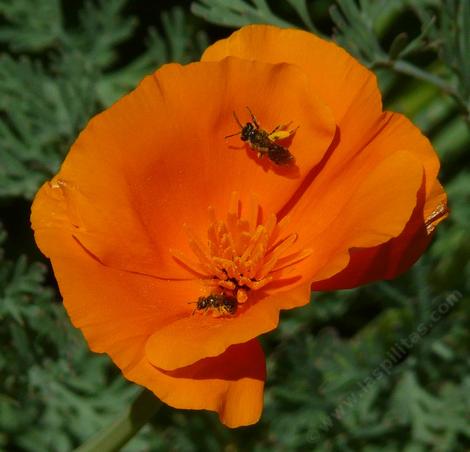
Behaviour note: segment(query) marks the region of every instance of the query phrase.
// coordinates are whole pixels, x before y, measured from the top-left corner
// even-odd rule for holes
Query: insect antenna
[[[241,131],[239,131],[239,132],[225,136],[224,138],[226,139],[234,136],[242,134],[241,133]]]
[[[260,127],[260,126],[257,120],[257,119],[251,110],[247,105],[246,108],[248,111],[250,115],[252,120],[258,130]]]
[[[226,139],[235,136],[240,135],[242,132],[243,126],[240,121],[235,112],[234,110],[232,113],[235,120],[240,127],[240,131],[237,132],[226,136],[224,138]]]

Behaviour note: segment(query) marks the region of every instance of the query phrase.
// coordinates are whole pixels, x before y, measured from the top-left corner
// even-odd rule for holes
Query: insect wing
[[[268,156],[271,161],[278,165],[284,165],[289,164],[294,162],[294,156],[290,153],[288,149],[282,146],[278,145],[271,145],[268,151]]]

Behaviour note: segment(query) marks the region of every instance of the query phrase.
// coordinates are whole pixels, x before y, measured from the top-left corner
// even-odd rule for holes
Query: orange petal
[[[69,217],[60,190],[47,183],[38,192],[32,211],[32,220],[35,230],[35,238],[42,251],[51,259],[55,276],[64,299],[64,303],[74,325],[82,330],[90,346],[93,351],[111,353],[112,347],[119,347],[139,337],[148,337],[160,326],[171,320],[188,314],[188,304],[202,295],[200,282],[194,280],[180,281],[170,281],[109,268],[101,264],[96,257],[88,253],[73,236],[75,227],[69,223]],[[46,209],[49,215],[44,215]]]
[[[338,273],[347,265],[349,258],[349,249],[356,247],[370,247],[386,242],[403,231],[417,203],[417,193],[423,181],[423,169],[421,163],[411,153],[404,151],[395,152],[384,158],[377,160],[373,144],[362,156],[351,163],[347,170],[339,174],[335,178],[323,180],[329,190],[323,190],[323,184],[312,183],[290,213],[291,221],[298,225],[299,239],[304,245],[313,249],[314,259],[307,260],[300,264],[303,269],[303,273],[311,275],[313,281],[324,279]]]
[[[257,340],[230,347],[219,356],[202,360],[190,366],[170,372],[159,370],[150,363],[145,354],[145,345],[149,337],[155,330],[180,317],[191,317],[188,301],[194,301],[200,293],[200,284],[195,281],[169,281],[108,268],[86,252],[61,223],[64,217],[63,206],[59,197],[55,205],[44,192],[52,189],[46,184],[39,194],[33,214],[33,220],[38,227],[35,233],[42,250],[51,257],[55,274],[68,313],[74,325],[81,329],[92,351],[107,353],[128,379],[149,388],[165,403],[179,408],[212,410],[218,412],[222,422],[231,427],[256,423],[262,411],[265,374],[264,355]],[[47,226],[36,217],[38,206],[47,201],[51,211]],[[164,346],[173,347],[171,343]]]
[[[319,38],[312,34],[301,30],[285,29],[264,25],[249,25],[233,33],[229,38],[218,41],[207,49],[202,56],[201,61],[218,61],[230,55],[245,59],[275,63],[283,62],[297,65],[307,75],[311,92],[316,93],[331,109],[343,135],[347,135],[351,147],[355,148],[368,140],[371,127],[380,120],[382,109],[381,96],[378,89],[375,75],[337,45]]]
[[[73,238],[75,226],[69,220],[68,205],[64,202],[61,189],[46,183],[37,195],[32,214],[36,240],[44,253],[51,258],[55,274],[64,298],[64,303],[75,326],[81,328],[93,351],[109,353],[116,360],[119,353],[128,354],[130,344],[136,340],[148,340],[147,352],[153,365],[166,370],[172,370],[190,365],[204,358],[218,356],[233,344],[244,343],[276,327],[278,322],[280,309],[288,309],[308,303],[310,294],[309,283],[302,286],[295,280],[289,285],[284,284],[280,289],[274,285],[266,292],[257,291],[252,298],[252,303],[246,303],[235,318],[218,319],[208,315],[190,314],[194,307],[187,304],[206,294],[202,282],[195,280],[171,281],[110,268],[103,265]]]
[[[447,203],[446,196],[439,183],[436,179],[439,167],[439,162],[437,156],[430,143],[412,123],[402,115],[391,113],[385,113],[383,126],[378,130],[374,138],[355,158],[368,154],[374,159],[380,159],[392,154],[399,149],[405,149],[421,162],[424,168],[424,180],[413,212],[402,232],[398,235],[385,243],[369,248],[357,248],[351,249],[350,260],[343,254],[340,260],[339,267],[345,267],[337,277],[329,277],[324,281],[315,282],[311,288],[315,290],[329,290],[353,287],[380,279],[390,279],[405,271],[413,264],[426,248],[430,240],[430,235],[426,228],[426,222],[436,210],[442,209],[446,211],[432,222],[434,227],[447,216]],[[317,185],[317,190],[326,185],[330,186],[334,184],[333,179],[338,170],[329,162],[323,169],[322,174],[312,183]],[[349,143],[345,140],[338,146],[347,147]],[[313,196],[313,186],[308,193],[304,196]],[[350,170],[354,170],[353,160],[349,162]],[[349,192],[350,188],[343,187],[344,192]],[[338,211],[341,205],[337,203]],[[341,187],[341,180],[337,186]]]
[[[229,38],[218,41],[207,49],[202,56],[202,61],[217,61],[229,56],[273,63],[285,62],[299,66],[309,79],[310,89],[321,97],[332,111],[340,130],[340,142],[347,142],[346,146],[340,144],[335,150],[332,156],[338,163],[345,164],[371,140],[379,133],[385,133],[397,144],[396,149],[409,149],[416,153],[422,161],[428,177],[436,177],[439,166],[437,156],[428,141],[410,121],[398,114],[382,113],[381,96],[374,73],[366,68],[344,50],[333,43],[319,38],[311,33],[300,30],[279,28],[265,25],[249,25],[233,33]],[[413,148],[404,144],[410,137],[413,141]],[[430,186],[426,189],[429,194]]]
[[[210,315],[195,315],[182,318],[156,331],[149,339],[146,346],[147,357],[152,364],[161,369],[172,370],[187,366],[205,357],[217,356],[224,352],[230,345],[245,342],[277,327],[280,309],[289,309],[307,304],[310,299],[310,283],[292,284],[288,290],[274,290],[270,294],[254,292],[250,294],[250,302],[240,307],[238,315],[234,317],[216,318]]]
[[[254,424],[259,420],[263,406],[263,392],[266,369],[264,355],[258,340],[253,340],[247,343],[234,345],[230,347],[220,356],[205,359],[186,367],[171,371],[161,371],[152,366],[144,356],[135,367],[124,372],[125,376],[130,380],[145,386],[150,389],[162,400],[169,405],[176,408],[195,409],[204,409],[218,412],[221,422],[230,428]]]
[[[411,217],[402,233],[397,237],[381,245],[370,248],[356,248],[350,250],[350,260],[346,267],[340,272],[331,277],[312,284],[312,291],[346,289],[369,283],[377,280],[392,279],[404,272],[419,258],[429,244],[432,237],[423,220],[431,213],[441,206],[446,206],[446,196],[437,180],[430,197],[426,201],[423,185],[418,194],[418,202]],[[447,216],[447,212],[438,218],[434,225],[441,221]]]
[[[276,65],[228,58],[221,62],[197,63],[186,66],[166,65],[142,82],[137,89],[92,120],[73,146],[53,184],[60,185],[75,227],[74,235],[81,244],[102,262],[113,267],[163,277],[180,278],[189,276],[172,258],[169,249],[188,250],[183,224],[187,222],[200,237],[205,234],[208,223],[207,208],[225,206],[233,191],[239,191],[241,200],[255,192],[264,208],[275,212],[288,199],[311,168],[320,161],[333,137],[335,125],[330,111],[310,90],[305,76],[298,68],[284,64]],[[296,159],[298,169],[277,167],[267,162],[260,162],[251,150],[229,148],[242,143],[238,137],[227,140],[223,137],[239,129],[231,114],[234,110],[243,121],[249,121],[246,105],[250,107],[267,129],[290,120],[300,126],[294,137],[290,148]]]

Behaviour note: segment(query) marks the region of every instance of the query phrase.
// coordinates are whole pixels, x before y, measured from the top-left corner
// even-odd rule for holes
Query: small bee
[[[193,314],[197,311],[207,312],[208,310],[212,310],[216,311],[219,315],[233,315],[237,312],[238,303],[235,297],[229,296],[222,294],[211,294],[205,297],[199,297],[197,302],[192,303],[196,303],[196,307],[193,312]]]
[[[238,132],[224,137],[229,138],[240,134],[241,141],[247,141],[252,149],[257,151],[259,159],[266,155],[270,160],[277,165],[285,165],[294,163],[295,159],[286,147],[282,146],[275,142],[287,138],[295,133],[296,129],[290,130],[283,130],[285,126],[279,125],[269,132],[261,128],[256,118],[249,108],[250,107],[246,107],[251,117],[252,122],[247,122],[243,127],[235,112],[232,113],[241,130]]]

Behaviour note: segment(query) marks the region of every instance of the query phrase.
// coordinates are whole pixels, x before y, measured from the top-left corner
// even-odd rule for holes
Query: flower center
[[[173,256],[192,271],[198,274],[211,288],[211,292],[218,292],[236,297],[237,303],[246,303],[250,291],[261,289],[272,281],[280,278],[284,270],[305,259],[313,252],[309,249],[294,251],[293,247],[297,239],[297,233],[285,233],[287,219],[278,222],[275,214],[268,215],[264,222],[260,221],[260,208],[257,202],[253,199],[245,216],[242,216],[238,194],[233,192],[229,210],[224,220],[217,219],[213,206],[208,207],[210,222],[207,233],[207,243],[205,244],[196,237],[189,226],[184,225],[191,249],[197,258],[195,263],[183,253],[177,250],[170,250]]]

